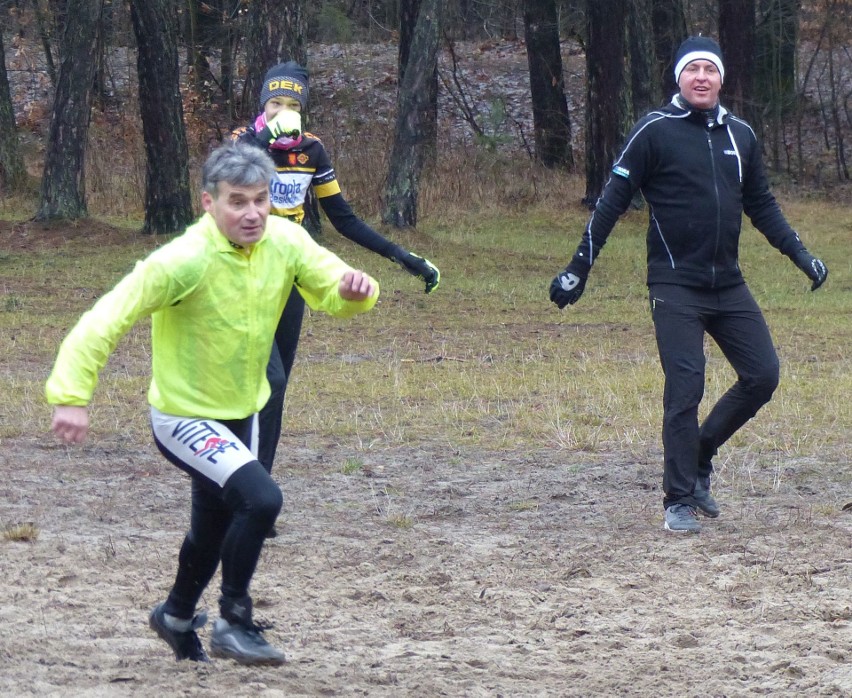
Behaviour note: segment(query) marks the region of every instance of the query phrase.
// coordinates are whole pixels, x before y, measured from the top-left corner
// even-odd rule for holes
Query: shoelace
[[[262,623],[255,623],[254,621],[250,621],[246,624],[240,624],[246,630],[247,634],[252,641],[257,644],[262,644],[264,645],[268,644],[262,636],[263,631],[274,628],[274,624],[270,623],[266,624]]]

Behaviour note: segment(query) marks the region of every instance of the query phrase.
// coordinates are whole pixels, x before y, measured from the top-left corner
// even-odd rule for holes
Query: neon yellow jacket
[[[235,248],[219,231],[212,216],[206,214],[181,235],[152,253],[82,316],[61,345],[45,390],[49,404],[85,406],[91,400],[99,374],[121,337],[142,317],[152,315],[152,378],[147,396],[151,405],[168,414],[238,420],[259,411],[271,393],[265,376],[276,327],[294,282],[311,308],[346,318],[374,307],[379,293],[363,301],[345,301],[338,293],[339,278],[352,267],[313,241],[301,226],[273,215],[268,218],[264,237],[248,251]]]

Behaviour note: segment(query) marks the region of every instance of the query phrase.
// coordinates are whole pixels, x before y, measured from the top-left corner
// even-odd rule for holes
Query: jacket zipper
[[[712,276],[711,287],[715,288],[716,284],[716,274],[715,261],[718,255],[718,251],[721,233],[721,222],[720,199],[718,183],[712,139],[712,123],[707,123],[707,141],[709,150],[716,203],[716,229],[714,251],[713,257],[711,261],[711,272]]]

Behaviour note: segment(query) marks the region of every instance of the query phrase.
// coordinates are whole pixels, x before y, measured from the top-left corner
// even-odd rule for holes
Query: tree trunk
[[[725,78],[723,92],[725,104],[736,114],[741,116],[758,128],[758,114],[754,109],[752,79],[754,68],[755,22],[756,7],[755,0],[719,0],[719,42],[723,53],[725,66]]]
[[[146,153],[146,180],[144,233],[167,234],[182,231],[193,219],[188,170],[188,153],[180,88],[177,38],[178,32],[178,20],[172,0],[131,0],[131,17],[138,45],[137,64],[140,109]]]
[[[216,50],[220,48],[222,34],[227,34],[228,12],[222,0],[211,0],[204,2],[189,0],[188,9],[190,15],[189,20],[193,41],[186,49],[191,57],[193,83],[199,94],[210,100],[218,90],[219,83],[210,65],[210,59]]]
[[[5,58],[5,50],[2,33],[0,31],[0,192],[18,189],[26,182],[26,172],[19,148],[16,124]]]
[[[574,167],[570,119],[565,94],[556,5],[555,0],[525,0],[524,27],[529,70],[536,157],[545,167]]]
[[[429,83],[435,73],[443,0],[422,0],[415,28],[404,80],[399,86],[398,107],[390,166],[384,194],[385,201],[382,212],[382,221],[400,228],[416,226],[419,181],[426,155],[427,142],[424,137],[424,123],[429,117]]]
[[[34,0],[33,5],[35,19],[38,32],[44,53],[47,71],[51,84],[55,87],[57,78],[50,38],[50,32],[48,26],[48,22],[45,16],[45,10],[42,6],[43,0]]]
[[[201,73],[201,63],[200,46],[198,22],[198,0],[186,0],[185,15],[185,36],[187,57],[186,61],[188,68],[190,79],[196,91],[200,93],[202,88]]]
[[[801,0],[760,0],[758,5],[761,18],[755,29],[755,61],[754,92],[766,118],[766,131],[769,135],[766,140],[771,152],[773,169],[780,169],[781,164],[783,120],[785,113],[794,106],[796,95],[796,53],[798,42],[798,28]]]
[[[54,100],[36,221],[56,218],[75,219],[86,217],[84,170],[96,64],[93,60],[101,27],[102,0],[69,0],[67,7],[67,19],[61,42],[61,60]]]
[[[269,68],[279,63],[292,60],[307,67],[306,35],[307,31],[307,20],[304,10],[304,0],[290,0],[284,4],[275,0],[253,0],[249,6],[248,23],[245,42],[247,71],[243,89],[240,113],[243,118],[248,119],[256,115],[259,111],[257,101],[260,94],[264,75]]]
[[[11,191],[21,188],[26,181],[26,171],[18,144],[18,130],[15,121],[15,109],[12,103],[12,93],[9,87],[9,75],[6,71],[6,52],[3,42],[3,33],[0,31],[0,192]]]
[[[628,43],[630,62],[630,75],[632,116],[634,120],[655,108],[661,106],[661,77],[658,72],[655,56],[655,43],[652,19],[654,0],[629,0],[628,9]]]
[[[613,0],[603,3],[598,0],[587,0],[587,21],[588,39],[586,55],[587,77],[586,143],[586,192],[582,202],[590,207],[594,206],[601,192],[630,123],[630,91],[625,69],[627,0]]]
[[[398,86],[403,84],[407,65],[409,60],[416,22],[419,14],[422,2],[421,0],[400,0],[400,15],[399,24],[400,34],[398,56]],[[433,157],[437,150],[438,82],[437,61],[431,78],[428,83],[428,112],[425,117],[423,125],[423,132],[424,146],[427,158]]]
[[[678,92],[678,87],[674,78],[674,56],[678,47],[687,36],[687,28],[683,0],[654,0],[653,4],[652,21],[657,71],[659,75],[662,101],[667,101]]]

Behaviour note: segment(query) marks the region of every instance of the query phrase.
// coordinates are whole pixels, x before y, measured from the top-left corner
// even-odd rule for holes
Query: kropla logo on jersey
[[[299,203],[303,200],[302,189],[302,183],[298,182],[276,180],[271,183],[270,188],[270,192],[274,204],[285,203],[290,203],[294,202]]]

